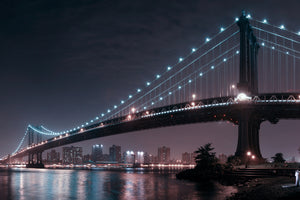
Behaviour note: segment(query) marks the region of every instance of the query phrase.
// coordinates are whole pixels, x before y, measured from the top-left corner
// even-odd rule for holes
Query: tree
[[[232,155],[228,157],[227,160],[227,164],[232,164],[230,165],[236,166],[241,165],[242,162],[241,161],[239,157]]]
[[[283,154],[281,153],[276,153],[274,157],[270,157],[272,158],[274,163],[284,163],[285,161],[284,157],[283,159]]]
[[[213,149],[215,148],[211,147],[211,143],[209,143],[202,146],[195,151],[196,154],[197,152],[197,156],[195,157],[195,161],[197,165],[196,167],[199,168],[203,169],[207,169],[213,166],[217,163],[218,160],[215,155],[216,153],[211,151],[215,150]]]

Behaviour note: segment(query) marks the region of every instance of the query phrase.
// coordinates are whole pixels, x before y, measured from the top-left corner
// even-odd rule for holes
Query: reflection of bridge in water
[[[300,80],[296,79],[296,75],[300,73],[299,65],[300,53],[300,35],[285,30],[284,26],[276,27],[268,24],[266,20],[261,21],[253,20],[250,16],[243,13],[241,17],[236,19],[237,27],[234,23],[226,28],[221,28],[219,33],[213,38],[206,38],[205,43],[198,48],[193,48],[191,54],[184,58],[179,58],[179,62],[172,66],[168,66],[164,74],[158,74],[152,82],[147,82],[143,88],[138,88],[135,93],[95,118],[71,129],[60,132],[54,132],[42,126],[28,126],[25,134],[16,151],[2,160],[7,163],[12,159],[28,156],[28,166],[42,166],[42,152],[48,149],[80,141],[139,130],[184,124],[225,120],[229,121],[239,126],[238,144],[235,155],[244,159],[247,151],[251,151],[258,159],[262,159],[259,144],[259,133],[260,125],[264,120],[275,124],[280,119],[300,119],[300,97],[298,92],[300,88]],[[24,148],[24,143],[29,144]]]

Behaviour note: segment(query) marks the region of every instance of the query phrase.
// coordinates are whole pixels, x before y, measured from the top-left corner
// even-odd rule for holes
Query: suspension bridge
[[[275,124],[281,119],[300,119],[300,81],[297,76],[300,72],[300,32],[292,32],[286,29],[284,25],[275,26],[270,24],[266,19],[260,20],[253,19],[250,14],[243,14],[227,27],[221,27],[219,33],[211,38],[206,38],[203,44],[197,48],[191,49],[191,53],[184,57],[180,57],[176,63],[166,67],[164,72],[155,76],[153,80],[147,82],[140,88],[96,117],[88,121],[64,131],[59,132],[50,130],[43,126],[28,125],[25,134],[14,152],[2,158],[2,163],[8,163],[15,159],[28,156],[28,162],[27,167],[43,167],[42,158],[42,152],[48,149],[81,141],[139,130],[184,124],[220,121],[228,121],[238,126],[238,141],[235,154],[244,160],[248,151],[252,152],[259,160],[263,159],[261,154],[259,142],[259,134],[260,124],[265,121]]]

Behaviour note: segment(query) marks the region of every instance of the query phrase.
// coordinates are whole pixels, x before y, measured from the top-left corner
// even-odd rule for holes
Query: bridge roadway
[[[47,140],[22,150],[11,156],[11,159],[23,157],[31,153],[42,152],[49,149],[65,145],[90,139],[114,135],[129,132],[147,129],[163,127],[186,124],[219,121],[229,121],[237,125],[240,125],[241,114],[246,113],[253,116],[261,122],[269,120],[272,123],[277,123],[279,119],[300,119],[300,102],[299,95],[294,93],[283,93],[281,94],[259,94],[261,95],[251,97],[251,99],[238,99],[235,97],[229,97],[215,98],[183,103],[161,107],[146,111],[124,116],[101,122],[95,123],[79,131],[78,130],[53,138]],[[206,134],[210,133],[202,133]]]

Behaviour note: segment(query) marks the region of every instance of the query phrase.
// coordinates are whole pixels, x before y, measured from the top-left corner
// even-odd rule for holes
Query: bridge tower
[[[240,73],[239,82],[237,85],[239,92],[250,96],[258,94],[258,78],[257,61],[257,57],[259,46],[248,19],[243,11],[241,16],[237,22],[240,29]],[[242,113],[241,111],[238,120],[238,143],[235,155],[241,158],[245,162],[247,158],[247,152],[251,152],[255,156],[258,161],[263,159],[260,151],[259,142],[259,131],[262,120],[254,110],[246,109],[241,105]]]
[[[29,152],[28,155],[28,162],[26,166],[28,168],[44,168],[44,164],[42,162],[42,151],[39,151],[35,152]],[[42,138],[40,134],[35,132],[35,131],[30,128],[28,131],[28,146],[35,144],[35,133],[36,135],[36,143],[38,143],[42,141]]]

